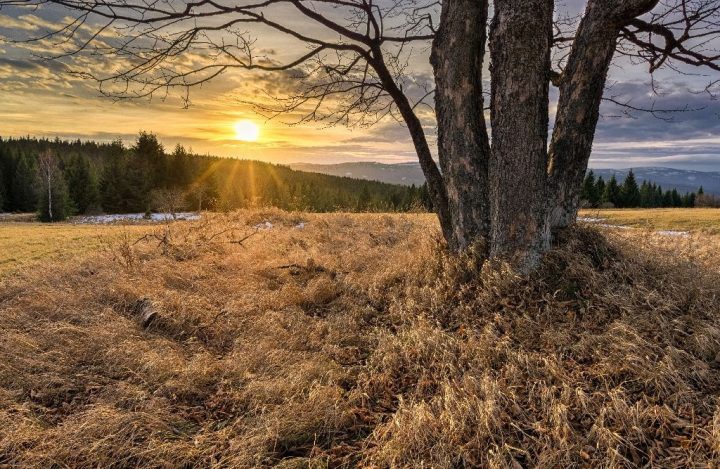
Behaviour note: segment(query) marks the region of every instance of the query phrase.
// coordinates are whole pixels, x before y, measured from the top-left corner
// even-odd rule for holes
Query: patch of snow
[[[75,222],[81,224],[109,224],[127,221],[141,221],[145,220],[153,222],[168,221],[192,221],[199,220],[201,216],[195,212],[182,212],[173,214],[167,213],[152,213],[147,219],[144,213],[111,214],[92,216],[82,216],[74,219]]]
[[[599,223],[597,226],[604,228],[616,229],[627,230],[633,229],[633,227],[622,225],[615,225],[603,223]]]
[[[272,229],[274,225],[270,222],[268,221],[266,221],[255,225],[254,228],[256,228],[258,230],[268,230]]]
[[[686,231],[668,230],[662,230],[655,232],[658,234],[666,236],[670,236],[681,237],[685,238],[690,237],[690,233]]]
[[[603,222],[607,220],[606,218],[592,217],[578,217],[577,220],[582,222],[589,223],[599,223]]]
[[[301,222],[294,226],[294,229],[304,229],[305,227],[305,222]]]

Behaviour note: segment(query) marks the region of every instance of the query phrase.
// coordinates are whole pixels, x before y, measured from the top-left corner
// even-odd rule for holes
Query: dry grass
[[[714,208],[696,208],[692,209],[680,208],[667,208],[665,209],[589,209],[581,211],[581,216],[591,217],[606,218],[608,223],[654,230],[677,230],[702,231],[711,234],[720,234],[720,209]]]
[[[124,236],[137,237],[139,233],[148,232],[148,226],[135,225],[113,226],[93,226],[62,224],[48,224],[25,222],[9,222],[1,221],[0,226],[0,276],[26,268],[38,263],[53,260],[77,261],[98,250],[106,247]]]
[[[0,465],[12,467],[523,467],[716,467],[720,462],[720,362],[720,274],[710,255],[720,247],[717,238],[666,239],[643,232],[617,233],[581,228],[564,235],[568,244],[551,252],[535,277],[522,279],[501,266],[478,267],[472,256],[449,260],[438,247],[435,223],[431,215],[303,215],[266,211],[219,215],[199,223],[173,225],[167,244],[153,237],[136,244],[122,239],[111,252],[98,251],[79,262],[45,262],[0,280]],[[151,304],[158,315],[146,329],[136,320],[140,309]],[[230,243],[252,232],[251,226],[267,219],[275,225],[238,244]]]

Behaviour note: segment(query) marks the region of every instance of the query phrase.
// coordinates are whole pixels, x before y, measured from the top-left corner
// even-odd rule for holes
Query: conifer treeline
[[[605,182],[601,175],[596,179],[592,169],[587,174],[583,183],[581,198],[584,207],[648,208],[671,207],[693,207],[704,204],[697,202],[705,200],[702,187],[696,192],[681,194],[675,189],[663,191],[662,187],[644,179],[639,186],[631,169],[622,184],[618,184],[616,177],[612,175],[609,181]]]
[[[429,200],[426,187],[405,186],[291,170],[284,166],[260,162],[194,155],[178,144],[169,155],[153,134],[142,132],[132,147],[126,149],[120,141],[104,143],[26,138],[0,140],[0,212],[26,212],[38,210],[42,219],[50,219],[47,194],[52,195],[52,220],[62,219],[72,214],[146,212],[152,210],[225,210],[255,206],[275,206],[283,209],[325,212],[338,210],[367,211],[405,211],[419,207],[428,208]],[[61,178],[41,178],[40,156],[49,154]]]

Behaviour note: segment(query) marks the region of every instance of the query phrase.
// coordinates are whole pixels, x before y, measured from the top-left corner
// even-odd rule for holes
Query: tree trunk
[[[435,105],[438,127],[438,149],[440,166],[445,183],[451,231],[448,243],[452,250],[459,251],[479,242],[486,242],[489,232],[488,161],[490,151],[483,109],[482,78],[482,66],[485,49],[488,8],[487,1],[471,0],[447,0],[443,3],[439,30],[434,39],[431,58],[436,82]]]
[[[52,180],[50,172],[50,169],[48,169],[47,179],[48,193],[48,205],[49,221],[53,221],[52,199]]]
[[[560,93],[557,115],[550,148],[549,183],[551,194],[550,220],[553,228],[565,227],[575,222],[580,205],[581,186],[587,169],[599,115],[599,110],[609,67],[615,50],[618,32],[622,24],[648,11],[657,4],[657,0],[614,1],[600,0],[590,0],[577,32],[567,64],[559,80]]]
[[[541,253],[550,246],[550,233],[547,214],[546,190],[549,77],[553,6],[553,0],[527,0],[520,2],[509,0],[497,0],[494,5],[495,11],[490,33],[491,75],[491,106],[492,146],[489,165],[491,230],[490,235],[490,257],[510,258],[523,270],[531,269],[538,261]]]

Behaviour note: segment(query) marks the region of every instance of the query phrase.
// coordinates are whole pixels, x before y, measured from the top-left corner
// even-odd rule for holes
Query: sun
[[[260,133],[260,129],[258,125],[253,122],[249,120],[241,120],[236,123],[234,127],[236,134],[236,139],[242,141],[250,142],[254,142],[258,140]]]

